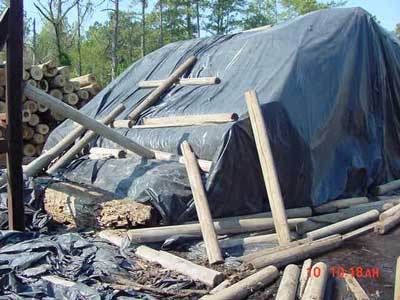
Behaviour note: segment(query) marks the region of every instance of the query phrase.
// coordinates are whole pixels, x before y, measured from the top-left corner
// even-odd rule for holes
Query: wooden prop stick
[[[249,262],[249,266],[256,268],[261,268],[270,265],[274,265],[278,267],[286,266],[287,264],[294,263],[303,259],[315,256],[320,254],[334,249],[342,245],[343,241],[341,235],[335,235],[319,240],[313,241],[299,245],[276,252],[264,256],[258,257],[253,260]]]
[[[129,120],[135,120],[142,112],[159,99],[159,97],[177,81],[181,75],[191,67],[197,60],[196,56],[192,56],[175,70],[163,83],[163,84],[158,87],[137,106],[129,115]]]
[[[84,133],[86,129],[82,126],[79,125],[74,129],[57,144],[53,147],[47,151],[43,153],[37,158],[27,165],[22,167],[24,172],[27,177],[33,177],[46,167],[58,156],[73,143],[80,136]],[[99,121],[104,124],[108,124],[126,108],[121,104],[116,107],[108,114],[104,118]],[[0,186],[6,182],[6,178],[4,177],[0,179]]]
[[[370,300],[369,296],[366,293],[359,283],[356,278],[347,273],[344,273],[344,279],[347,285],[347,286],[352,293],[355,299],[356,300]]]
[[[181,116],[166,117],[154,118],[147,118],[143,119],[143,125],[137,125],[131,126],[131,128],[140,129],[161,128],[174,127],[195,126],[202,125],[219,124],[223,123],[232,122],[238,120],[238,115],[235,113],[220,113],[216,114],[193,115]],[[128,128],[131,124],[130,120],[117,120],[113,122],[113,127],[118,128]]]
[[[197,78],[181,78],[175,83],[183,86],[196,85],[210,85],[219,84],[221,80],[217,77],[201,77]],[[160,86],[166,81],[164,80],[143,80],[138,82],[138,86],[141,88],[155,88]]]
[[[154,158],[154,153],[146,148],[136,143],[124,136],[116,132],[112,129],[87,116],[79,111],[62,102],[40,90],[27,84],[25,87],[25,94],[28,98],[36,100],[37,102],[48,106],[53,111],[67,117],[102,136],[131,151],[134,152],[140,156],[147,158]]]
[[[302,300],[324,300],[325,291],[327,282],[329,276],[327,264],[320,262],[315,264],[311,270],[310,278],[308,281]],[[315,274],[319,274],[318,276]]]
[[[189,224],[157,227],[149,228],[132,229],[127,232],[129,240],[135,243],[142,243],[159,242],[164,241],[172,235],[179,235],[186,234],[196,236],[201,236],[201,231],[199,222],[194,224]],[[240,217],[235,218],[220,219],[214,222],[214,227],[218,235],[219,234],[226,234],[250,232],[272,229],[274,225],[272,218],[239,219]],[[288,219],[289,225],[293,228],[298,224],[307,220],[306,218]]]
[[[280,283],[278,291],[275,300],[295,300],[296,296],[296,292],[298,284],[298,280],[300,271],[298,267],[298,266],[291,264],[285,268],[282,279]]]
[[[297,293],[297,298],[300,299],[301,299],[304,293],[305,288],[307,284],[309,277],[309,273],[311,269],[312,263],[312,259],[310,258],[308,259],[306,259],[303,263],[299,280],[299,283]]]
[[[279,276],[279,272],[276,267],[272,266],[268,266],[252,275],[214,294],[207,297],[206,300],[239,300],[247,298],[250,294],[259,289],[271,283]]]
[[[267,131],[255,91],[247,91],[245,95],[247,105],[252,128],[260,162],[266,188],[273,218],[275,225],[275,229],[278,235],[278,240],[281,245],[289,243],[291,240],[289,227],[287,221],[282,195],[277,175],[270,145]]]
[[[376,187],[371,191],[376,195],[383,195],[391,191],[393,191],[399,189],[400,189],[400,179],[398,179]]]
[[[187,276],[196,281],[199,281],[209,286],[213,287],[223,281],[224,277],[222,273],[216,271],[193,263],[180,257],[176,256],[164,251],[158,251],[146,246],[140,246],[136,249],[135,254],[136,256],[148,261],[159,264],[163,267],[167,269],[175,271],[183,274]]]
[[[192,151],[188,142],[184,141],[181,145],[181,149],[183,156],[185,159],[185,164],[193,196],[197,214],[206,248],[208,259],[210,264],[221,263],[223,259],[217,238],[205,190],[203,185],[199,168],[197,164],[197,159]]]
[[[328,236],[339,233],[344,233],[349,231],[353,229],[377,220],[379,216],[379,210],[372,210],[370,211],[350,218],[316,230],[307,233],[306,236],[311,239],[316,240]]]

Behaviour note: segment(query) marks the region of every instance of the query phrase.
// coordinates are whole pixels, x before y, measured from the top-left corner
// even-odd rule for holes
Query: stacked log
[[[75,78],[70,78],[71,73],[68,66],[64,66],[58,67],[54,60],[50,60],[39,65],[24,66],[23,76],[23,80],[27,83],[39,88],[58,99],[74,107],[79,109],[94,97],[101,89],[93,74],[89,74]],[[40,154],[48,136],[51,132],[64,118],[58,114],[50,110],[47,106],[39,104],[35,101],[24,97],[22,116],[23,116],[23,135],[24,145],[23,152],[25,157],[36,157]],[[4,113],[6,108],[5,101],[5,91],[6,87],[5,72],[5,68],[0,68],[0,113]]]

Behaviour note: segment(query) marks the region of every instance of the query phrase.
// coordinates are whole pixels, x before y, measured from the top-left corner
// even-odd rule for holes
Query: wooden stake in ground
[[[241,300],[246,298],[252,293],[257,290],[273,282],[279,276],[279,272],[276,267],[272,266],[268,266],[252,275],[214,294],[207,297],[206,300]]]
[[[205,190],[202,182],[200,172],[195,155],[191,150],[190,146],[186,140],[181,145],[181,150],[185,160],[185,164],[193,196],[197,214],[206,248],[208,259],[210,264],[221,263],[223,259],[219,246],[212,219]]]
[[[156,101],[158,100],[160,96],[176,82],[182,74],[188,70],[197,60],[196,56],[192,56],[175,70],[163,83],[163,84],[158,87],[137,106],[129,115],[129,120],[134,120],[146,109]]]
[[[214,287],[224,280],[224,275],[221,273],[193,263],[189,261],[179,257],[163,251],[158,251],[146,246],[140,246],[135,250],[135,255],[141,258],[151,262],[157,263],[167,269],[176,271],[185,275],[196,281],[200,281],[209,286]]]
[[[278,291],[275,300],[295,300],[300,270],[299,270],[298,266],[291,264],[285,268],[282,279],[280,283]]]
[[[247,91],[245,95],[247,105],[252,128],[260,162],[265,184],[267,191],[270,206],[275,225],[275,229],[278,235],[278,240],[281,245],[289,243],[291,242],[289,226],[288,226],[287,220],[282,195],[277,175],[270,145],[267,131],[255,91]]]
[[[311,270],[310,277],[307,284],[302,300],[324,300],[326,286],[329,274],[327,264],[320,262],[315,264]]]
[[[25,87],[24,91],[28,98],[36,100],[37,102],[48,106],[52,110],[77,122],[121,146],[145,158],[154,158],[154,152],[153,152],[129,139],[103,124],[91,118],[62,102],[38,89],[27,84]]]

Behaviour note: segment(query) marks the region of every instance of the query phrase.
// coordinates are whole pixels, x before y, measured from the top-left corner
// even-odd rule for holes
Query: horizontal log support
[[[181,78],[177,80],[175,84],[178,85],[186,86],[197,85],[213,85],[218,84],[221,82],[220,78],[216,77],[201,77],[197,78]],[[156,88],[162,85],[165,81],[166,80],[143,80],[138,82],[138,86],[141,88]]]

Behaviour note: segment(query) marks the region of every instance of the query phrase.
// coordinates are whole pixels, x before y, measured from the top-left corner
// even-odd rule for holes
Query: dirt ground
[[[313,263],[321,261],[325,262],[328,266],[337,268],[342,267],[347,273],[351,273],[352,266],[359,272],[355,274],[358,281],[372,300],[389,300],[393,299],[393,295],[396,259],[400,254],[400,227],[398,229],[386,235],[379,235],[376,233],[370,233],[347,242],[340,248],[319,257],[313,259]],[[144,272],[139,272],[137,278],[140,283],[146,285],[152,285],[161,278],[166,271],[156,265],[141,261],[140,265]],[[207,287],[197,283],[193,283],[187,287],[189,293],[184,295],[179,292],[174,296],[171,295],[160,298],[159,294],[157,298],[162,299],[177,299],[192,300],[201,298],[202,294],[206,292]],[[281,279],[281,276],[277,281],[265,288],[255,292],[246,299],[250,300],[274,299]],[[247,271],[237,272],[238,270],[231,267],[227,268],[223,265],[212,267],[222,272],[233,281],[237,281],[244,277],[249,275],[251,271]],[[325,299],[352,300],[347,293],[346,297],[340,296],[339,285],[333,282],[340,280],[336,275],[336,279],[330,279],[331,283],[326,295]],[[195,262],[199,264],[208,265],[205,260]],[[197,290],[198,292],[191,294],[190,290]],[[184,253],[174,253],[184,257]],[[177,273],[174,277],[178,278],[182,277]]]

